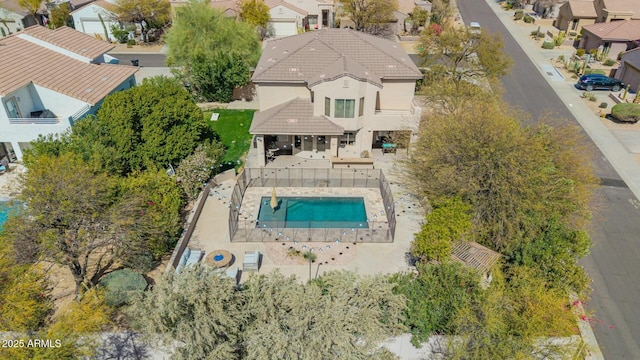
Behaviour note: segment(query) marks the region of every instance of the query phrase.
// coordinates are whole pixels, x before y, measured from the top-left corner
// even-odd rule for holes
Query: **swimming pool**
[[[279,205],[274,212],[270,205],[271,197],[262,197],[258,218],[257,227],[300,228],[368,228],[364,199],[360,197],[277,197]]]
[[[16,208],[16,202],[9,201],[5,200],[0,200],[0,229],[1,229],[4,223],[5,223],[10,212],[15,210]]]

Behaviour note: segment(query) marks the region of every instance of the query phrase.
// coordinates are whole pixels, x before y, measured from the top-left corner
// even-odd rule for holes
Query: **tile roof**
[[[74,10],[70,13],[73,14],[86,7],[90,5],[95,5],[100,7],[110,12],[114,12],[114,8],[118,7],[117,6],[117,5],[105,0],[96,0],[92,1],[86,2],[79,6],[75,7],[75,10]]]
[[[254,82],[267,82],[271,81],[286,82],[307,82],[321,76],[323,72],[338,60],[345,57],[358,64],[374,77],[384,79],[422,79],[421,73],[401,47],[396,42],[348,29],[324,29],[274,40],[267,43],[252,78]]]
[[[452,246],[451,251],[452,257],[456,260],[461,262],[467,266],[472,268],[482,273],[489,271],[498,260],[501,255],[498,253],[475,242],[457,241]]]
[[[596,18],[597,16],[593,0],[569,0],[568,5],[574,18]]]
[[[283,5],[283,6],[304,16],[305,16],[309,15],[307,11],[288,2],[284,0],[264,0],[265,4],[267,5],[269,9],[271,9],[279,5]]]
[[[343,127],[333,122],[324,116],[313,116],[313,104],[307,99],[296,98],[289,101],[260,112],[255,112],[249,133],[254,134],[311,135],[315,134],[324,135],[341,135],[345,132]]]
[[[635,16],[640,16],[640,3],[636,0],[603,0],[604,8],[610,11],[628,12],[631,11],[635,12]]]
[[[29,14],[29,11],[26,10],[22,8],[17,0],[0,0],[0,7],[15,13],[18,14],[25,16]]]
[[[92,36],[75,30],[66,26],[51,30],[43,26],[32,26],[19,33],[18,36],[25,35],[25,34],[85,57],[92,60],[101,55],[113,49],[116,45],[103,41],[99,40]]]
[[[359,64],[350,58],[343,56],[333,63],[329,64],[322,72],[308,81],[308,86],[311,87],[324,81],[332,81],[343,76],[349,76],[357,80],[366,81],[379,86],[382,87],[382,82],[380,78],[374,74],[372,74]]]
[[[139,68],[123,65],[93,64],[80,61],[22,38],[16,35],[11,35],[0,40],[0,68],[4,70],[0,72],[0,95],[4,96],[31,83],[38,85],[94,105],[100,101],[136,72]]]
[[[595,35],[603,40],[617,40],[628,41],[640,39],[640,20],[626,20],[622,21],[616,21],[601,23],[597,23],[583,26],[583,29]]]
[[[212,8],[215,8],[221,10],[226,14],[230,15],[233,13],[240,13],[240,8],[239,10],[238,2],[235,0],[211,0],[209,4]]]

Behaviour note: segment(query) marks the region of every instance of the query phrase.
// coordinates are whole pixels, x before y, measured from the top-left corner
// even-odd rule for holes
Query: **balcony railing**
[[[34,124],[38,125],[47,124],[58,124],[61,120],[57,117],[53,118],[9,118],[9,123],[12,124]]]

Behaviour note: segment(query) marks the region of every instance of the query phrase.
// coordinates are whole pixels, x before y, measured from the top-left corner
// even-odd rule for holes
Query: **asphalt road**
[[[590,234],[594,245],[590,254],[582,262],[593,280],[591,300],[587,305],[587,310],[595,313],[590,316],[591,324],[601,349],[606,359],[640,359],[640,280],[640,249],[637,245],[640,239],[640,203],[629,189],[625,187],[618,174],[598,150],[594,161],[596,174],[603,179],[605,185],[598,188],[593,206],[594,217]],[[458,0],[457,5],[465,22],[477,21],[489,32],[503,34],[505,51],[513,58],[514,64],[510,75],[503,78],[504,96],[506,101],[532,116],[523,120],[523,124],[531,124],[546,116],[552,116],[551,125],[577,124],[576,120],[545,79],[484,0]]]
[[[120,60],[120,64],[127,65],[131,65],[131,59],[139,59],[139,66],[146,67],[165,67],[166,55],[158,53],[141,54],[121,53],[116,54],[108,54],[115,57]]]

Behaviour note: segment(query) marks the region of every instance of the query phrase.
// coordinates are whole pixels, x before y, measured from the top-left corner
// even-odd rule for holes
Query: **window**
[[[354,145],[355,143],[356,132],[345,132],[340,138],[340,146],[343,147],[347,145]]]
[[[330,116],[330,105],[331,99],[327,97],[325,97],[325,116],[331,117]]]
[[[578,19],[574,19],[572,23],[571,31],[572,30],[576,30],[578,27],[579,20]]]
[[[364,97],[361,97],[359,103],[359,111],[358,116],[363,116],[364,106]]]
[[[20,118],[22,117],[15,97],[11,98],[10,97],[6,103],[5,102],[8,112],[10,118]]]
[[[354,118],[355,110],[355,99],[335,99],[335,113],[334,118]]]

